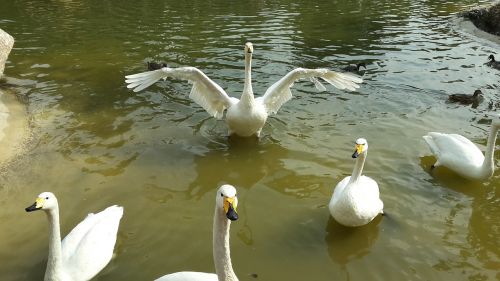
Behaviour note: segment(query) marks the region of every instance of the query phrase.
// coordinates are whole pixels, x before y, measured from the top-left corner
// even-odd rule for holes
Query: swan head
[[[222,210],[228,219],[233,221],[238,219],[238,215],[236,211],[238,203],[238,199],[236,195],[236,190],[234,186],[228,185],[223,185],[217,190],[216,201],[216,205],[218,210]]]
[[[489,54],[488,60],[492,61],[493,63],[495,60],[494,56],[492,53],[490,56]]]
[[[33,204],[25,209],[28,213],[29,212],[40,210],[50,210],[58,207],[58,203],[57,199],[53,193],[49,192],[44,192],[39,195],[38,196]]]
[[[365,138],[360,138],[356,140],[355,145],[355,151],[352,156],[352,158],[356,158],[360,156],[361,154],[366,153],[366,152],[368,149],[368,144]]]
[[[253,52],[253,44],[251,42],[247,42],[245,45],[245,54],[252,54]]]

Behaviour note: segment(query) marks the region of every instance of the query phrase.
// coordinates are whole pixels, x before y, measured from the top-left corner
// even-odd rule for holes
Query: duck
[[[496,61],[494,56],[492,53],[490,56],[489,54],[488,60],[489,60],[486,64],[486,65],[496,69],[500,70],[500,62]]]
[[[189,97],[208,112],[208,114],[218,119],[222,119],[226,110],[225,120],[228,127],[228,135],[237,135],[243,137],[255,136],[259,137],[269,115],[276,114],[283,104],[292,98],[291,88],[295,82],[301,79],[310,79],[318,90],[326,90],[319,79],[325,81],[339,89],[353,91],[357,89],[363,80],[356,75],[337,72],[322,68],[314,69],[297,68],[291,71],[267,89],[263,96],[255,98],[252,87],[251,68],[252,55],[254,51],[252,42],[247,42],[244,47],[245,61],[245,70],[243,91],[240,99],[231,97],[217,84],[196,67],[182,67],[174,68],[166,67],[156,70],[125,76],[128,89],[138,92],[152,85],[161,79],[171,78],[190,81],[193,85]]]
[[[360,67],[364,67],[366,71],[366,64],[363,62],[360,63],[355,64],[351,64],[343,68],[342,70],[350,72],[360,72]]]
[[[479,90],[475,90],[473,94],[474,95],[460,94],[455,94],[449,95],[448,100],[451,102],[455,102],[466,105],[471,104],[475,104],[477,105],[483,101],[483,93]]]
[[[428,146],[433,154],[437,159],[435,163],[431,166],[431,171],[440,166],[445,166],[460,176],[467,179],[483,181],[488,179],[494,174],[494,151],[497,134],[500,127],[500,118],[498,116],[492,121],[486,147],[485,156],[476,145],[464,136],[457,134],[451,134],[436,132],[430,132],[423,137]]]
[[[61,241],[59,218],[59,210],[58,201],[55,195],[50,192],[44,192],[39,194],[34,203],[25,209],[26,213],[41,210],[45,211],[49,222],[49,248],[47,265],[44,280],[47,281],[59,280],[70,281],[86,281],[91,279],[96,275],[108,264],[112,257],[120,221],[123,215],[123,207],[115,205],[111,206],[100,212],[95,214],[90,214],[82,221]]]
[[[351,157],[356,159],[352,175],[346,177],[337,184],[335,188],[329,204],[329,210],[332,217],[339,223],[345,226],[352,227],[362,226],[367,224],[380,214],[384,214],[383,210],[384,206],[383,202],[380,198],[380,192],[377,182],[369,177],[362,175],[363,167],[366,159],[368,148],[368,141],[364,138],[358,138],[355,142],[355,150]]]
[[[213,222],[213,255],[215,267],[215,273],[208,273],[188,271],[177,272],[165,275],[154,281],[239,281],[233,269],[230,254],[230,226],[232,221],[235,221],[239,218],[237,212],[238,201],[236,188],[228,184],[221,185],[216,193],[215,204],[215,209]]]
[[[149,71],[156,70],[166,67],[168,67],[168,65],[166,63],[162,62],[158,63],[153,61],[148,61],[147,63],[147,67]]]

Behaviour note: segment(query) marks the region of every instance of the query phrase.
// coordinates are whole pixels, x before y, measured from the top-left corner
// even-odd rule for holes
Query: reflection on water
[[[3,280],[37,280],[43,276],[47,245],[46,222],[23,214],[24,205],[42,191],[51,190],[60,198],[62,234],[66,234],[85,214],[115,203],[125,206],[115,258],[95,280],[151,280],[166,273],[184,270],[212,271],[211,234],[214,191],[224,182],[237,186],[241,203],[238,210],[242,219],[232,225],[231,247],[234,267],[241,279],[288,280],[498,280],[499,253],[498,200],[499,176],[483,183],[463,180],[444,167],[431,172],[429,167],[435,161],[421,137],[430,131],[461,133],[484,149],[490,121],[498,99],[500,72],[484,66],[489,54],[499,52],[496,44],[464,33],[452,21],[454,13],[479,2],[470,0],[450,1],[279,1],[228,2],[224,1],[121,1],[119,6],[109,1],[37,1],[24,0],[1,3],[0,25],[17,39],[4,73],[33,83],[25,93],[33,138],[31,148],[0,173],[0,222],[0,274]],[[213,118],[187,97],[191,86],[183,81],[165,80],[136,95],[125,87],[124,75],[146,70],[146,60],[166,61],[173,66],[197,66],[233,96],[240,97],[243,86],[243,45],[247,40],[254,43],[253,87],[257,97],[294,67],[339,69],[348,64],[363,61],[367,63],[363,86],[355,93],[331,89],[318,93],[308,80],[294,84],[293,97],[264,126],[262,139],[228,138],[225,122]],[[360,229],[348,229],[333,222],[327,208],[335,183],[352,172],[351,142],[361,136],[369,140],[371,151],[363,172],[378,182],[387,215]],[[475,108],[446,103],[449,94],[471,93],[480,88],[486,100]]]

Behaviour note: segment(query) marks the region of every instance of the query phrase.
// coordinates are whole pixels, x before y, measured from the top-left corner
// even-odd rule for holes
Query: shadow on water
[[[361,227],[346,227],[338,223],[330,216],[325,229],[326,233],[325,240],[328,246],[328,253],[331,259],[336,263],[340,264],[343,268],[348,265],[351,261],[361,258],[369,253],[372,246],[377,239],[379,234],[379,225],[383,218],[383,216],[377,216],[373,221],[366,225]]]

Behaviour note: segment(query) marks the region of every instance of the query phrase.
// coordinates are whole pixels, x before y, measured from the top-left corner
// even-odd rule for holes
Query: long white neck
[[[59,213],[58,207],[57,207],[46,212],[48,218],[49,224],[49,249],[47,266],[44,279],[45,281],[49,281],[60,280],[61,276],[62,268],[62,257],[61,238],[60,234]]]
[[[252,87],[251,74],[251,69],[252,53],[245,53],[245,76],[243,92],[241,97],[241,101],[246,105],[252,106],[254,103],[254,96]]]
[[[219,281],[239,281],[235,274],[233,270],[230,255],[230,245],[229,241],[230,236],[229,232],[230,228],[230,220],[228,220],[222,211],[216,207],[214,216],[213,235],[213,253],[215,266],[215,270]]]
[[[495,123],[491,125],[490,133],[488,138],[487,145],[485,153],[485,158],[481,168],[482,173],[488,176],[489,177],[493,175],[494,171],[494,151],[497,134],[498,130],[500,129],[500,125]]]
[[[355,164],[351,177],[349,181],[349,184],[357,182],[360,177],[361,177],[367,153],[367,150],[366,150],[360,154],[356,160]]]

